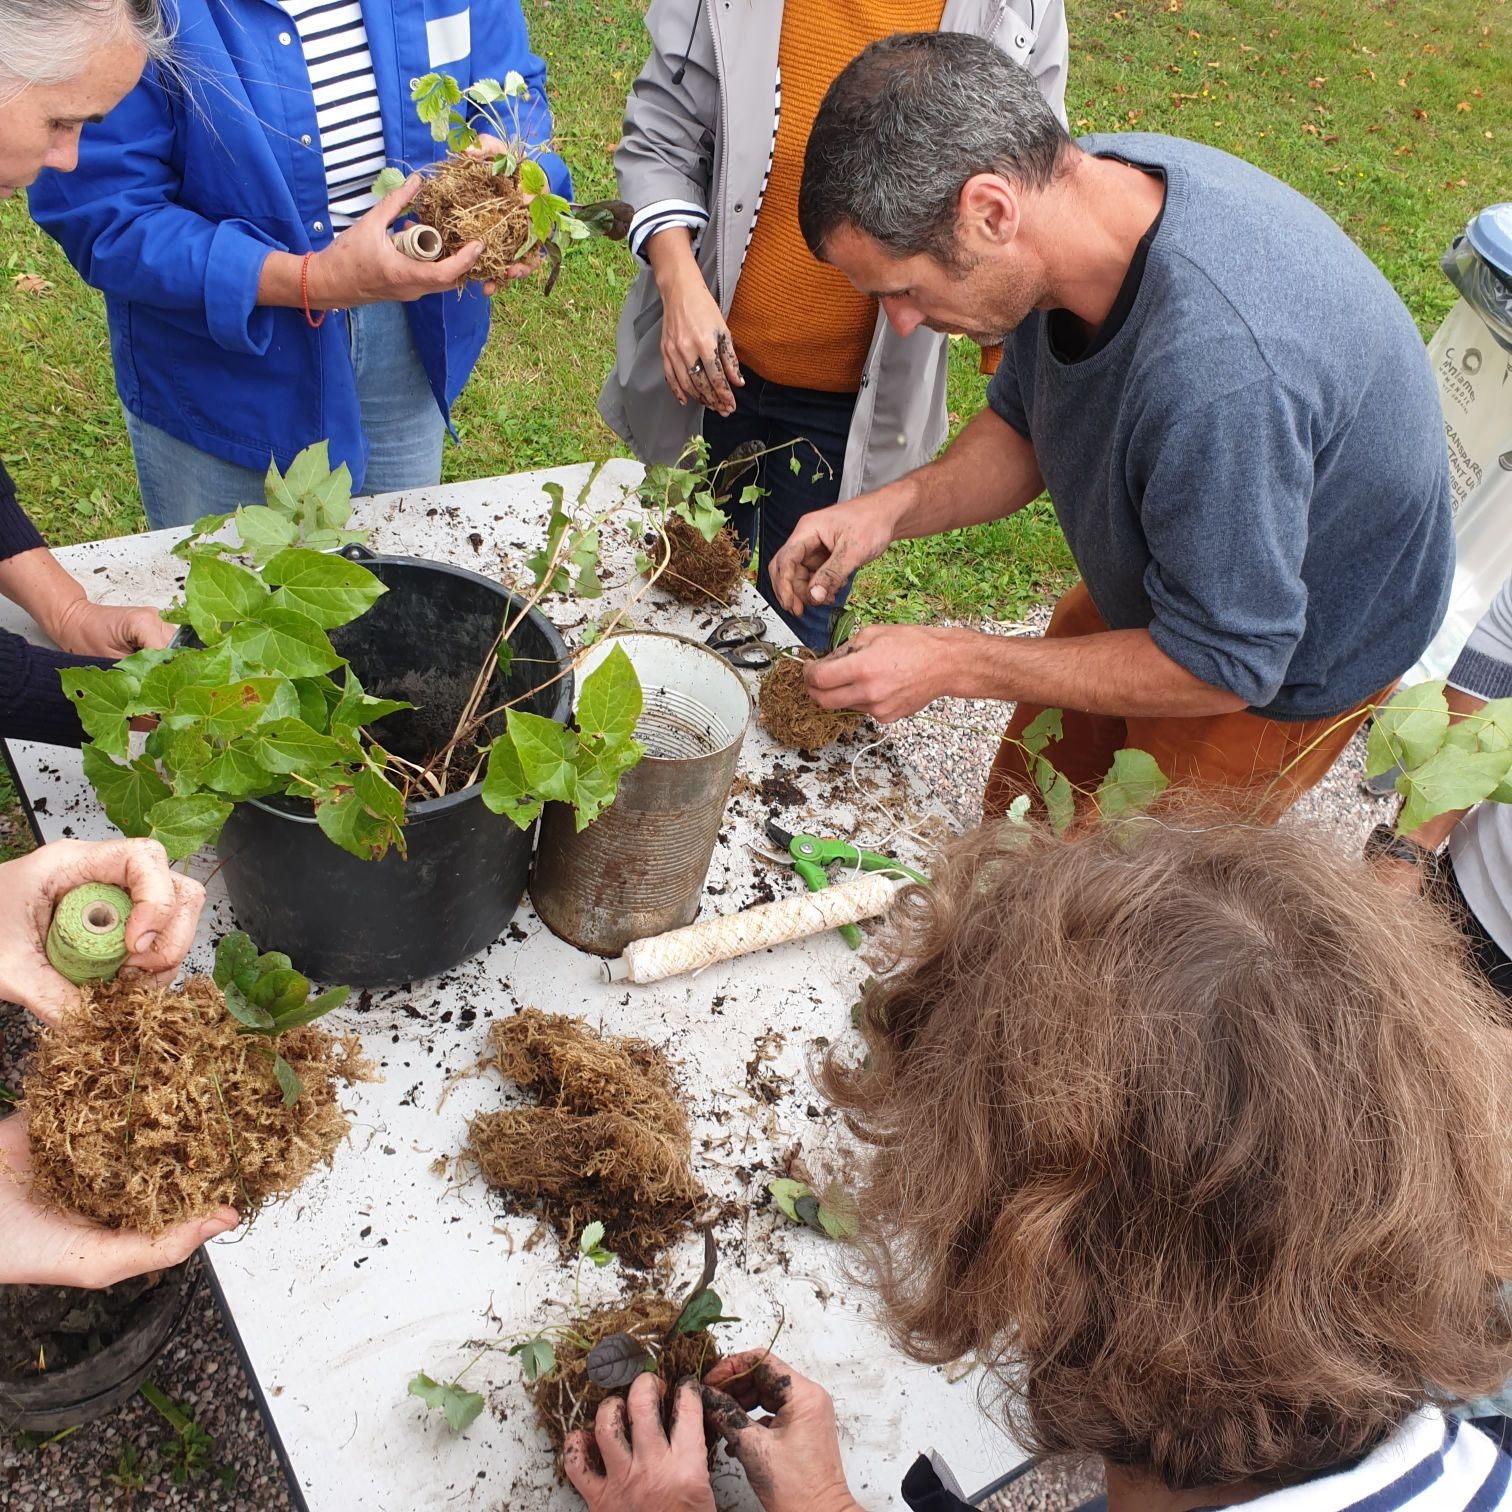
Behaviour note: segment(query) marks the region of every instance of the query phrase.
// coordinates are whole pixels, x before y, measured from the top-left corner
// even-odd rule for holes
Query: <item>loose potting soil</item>
[[[572,1332],[587,1342],[587,1348],[558,1334],[555,1370],[528,1387],[540,1421],[555,1450],[559,1475],[565,1434],[577,1428],[591,1428],[599,1404],[614,1393],[595,1384],[587,1375],[586,1361],[593,1344],[614,1333],[623,1333],[648,1344],[657,1360],[657,1373],[668,1387],[663,1401],[664,1425],[669,1427],[676,1383],[688,1374],[701,1379],[721,1357],[712,1335],[705,1329],[692,1334],[674,1333],[669,1343],[661,1344],[681,1312],[681,1304],[643,1293],[622,1305],[606,1307],[570,1324]]]
[[[152,1277],[135,1277],[99,1291],[57,1286],[0,1286],[0,1380],[24,1380],[71,1366],[108,1348],[132,1325],[144,1298],[154,1284]]]
[[[86,988],[80,1006],[58,1030],[43,1033],[24,1085],[36,1193],[40,1198],[109,1226],[136,1228],[152,1236],[228,1203],[247,1215],[270,1198],[292,1192],[319,1163],[328,1161],[347,1132],[348,1118],[336,1103],[338,1085],[367,1077],[355,1036],[337,1037],[312,1025],[290,1030],[272,1041],[239,1032],[211,980],[195,976],[179,991],[139,982],[109,982]],[[304,1092],[287,1107],[272,1066],[271,1043],[303,1082]]]
[[[524,1208],[537,1208],[568,1244],[583,1225],[596,1219],[606,1224],[611,1246],[627,1264],[643,1268],[690,1223],[705,1196],[691,1172],[689,1123],[673,1074],[660,1050],[639,1040],[600,1037],[575,1019],[529,1009],[491,1028],[489,1061],[506,1078],[539,1098],[541,1105],[481,1114],[471,1119],[465,1156],[474,1162],[486,1181]]]
[[[663,537],[669,554],[668,564],[657,582],[678,600],[690,604],[713,604],[726,609],[730,606],[738,589],[748,553],[743,554],[730,526],[723,526],[710,541],[683,518],[673,515]]]
[[[781,746],[815,752],[858,729],[865,716],[855,711],[831,711],[820,709],[810,698],[803,677],[804,662],[814,659],[811,653],[800,653],[794,657],[780,657],[763,676],[758,692],[758,715],[760,724]]]
[[[512,175],[494,173],[488,158],[452,155],[426,177],[411,207],[416,220],[440,232],[443,244],[442,257],[451,257],[471,242],[482,242],[484,251],[466,277],[481,280],[503,280],[509,265],[521,260],[520,253],[530,234],[530,213]]]

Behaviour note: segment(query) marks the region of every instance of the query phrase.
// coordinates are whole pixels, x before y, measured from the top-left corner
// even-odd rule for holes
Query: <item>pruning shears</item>
[[[706,645],[735,667],[754,670],[771,666],[778,653],[765,639],[767,628],[763,619],[754,616],[732,615],[720,619],[706,639]]]
[[[927,876],[890,857],[860,848],[846,841],[824,838],[805,833],[789,833],[773,820],[768,820],[764,828],[768,838],[783,848],[795,872],[804,882],[811,893],[829,886],[828,868],[838,863],[860,872],[891,874],[927,885]],[[861,941],[860,930],[855,924],[840,926],[839,932],[851,949],[859,948]]]

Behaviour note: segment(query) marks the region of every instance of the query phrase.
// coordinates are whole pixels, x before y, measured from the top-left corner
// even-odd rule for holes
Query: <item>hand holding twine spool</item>
[[[443,245],[441,233],[430,226],[418,223],[410,223],[391,239],[395,249],[411,259],[424,262],[436,261],[441,256]]]
[[[133,904],[130,895],[123,889],[106,883],[86,883],[67,892],[56,906],[46,939],[46,956],[57,972],[76,985],[113,978],[129,955],[125,940],[125,926]]]

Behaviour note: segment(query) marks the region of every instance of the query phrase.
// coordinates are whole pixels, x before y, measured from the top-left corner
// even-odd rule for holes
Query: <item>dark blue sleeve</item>
[[[45,541],[19,504],[13,482],[5,468],[0,464],[0,562],[27,551],[45,547]]]
[[[546,92],[546,64],[530,47],[526,22],[518,0],[491,0],[473,7],[471,22],[473,50],[471,60],[473,79],[492,78],[502,83],[510,70],[521,74],[530,92],[524,101],[499,102],[507,122],[509,105],[515,104],[521,140],[535,148],[551,142],[554,123]],[[572,194],[571,175],[563,159],[553,151],[542,152],[537,160],[548,177],[552,191],[571,200]]]
[[[32,645],[21,636],[0,629],[0,739],[21,739],[77,748],[85,740],[74,703],[64,694],[58,672],[68,668],[113,666],[110,660],[70,654]]]

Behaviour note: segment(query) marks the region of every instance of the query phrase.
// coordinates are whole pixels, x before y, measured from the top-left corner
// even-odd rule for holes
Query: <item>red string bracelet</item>
[[[305,253],[301,265],[300,283],[303,311],[307,322],[310,327],[317,329],[322,325],[328,311],[322,311],[317,319],[312,313],[309,304],[308,278],[310,262],[316,253],[312,251]]]

